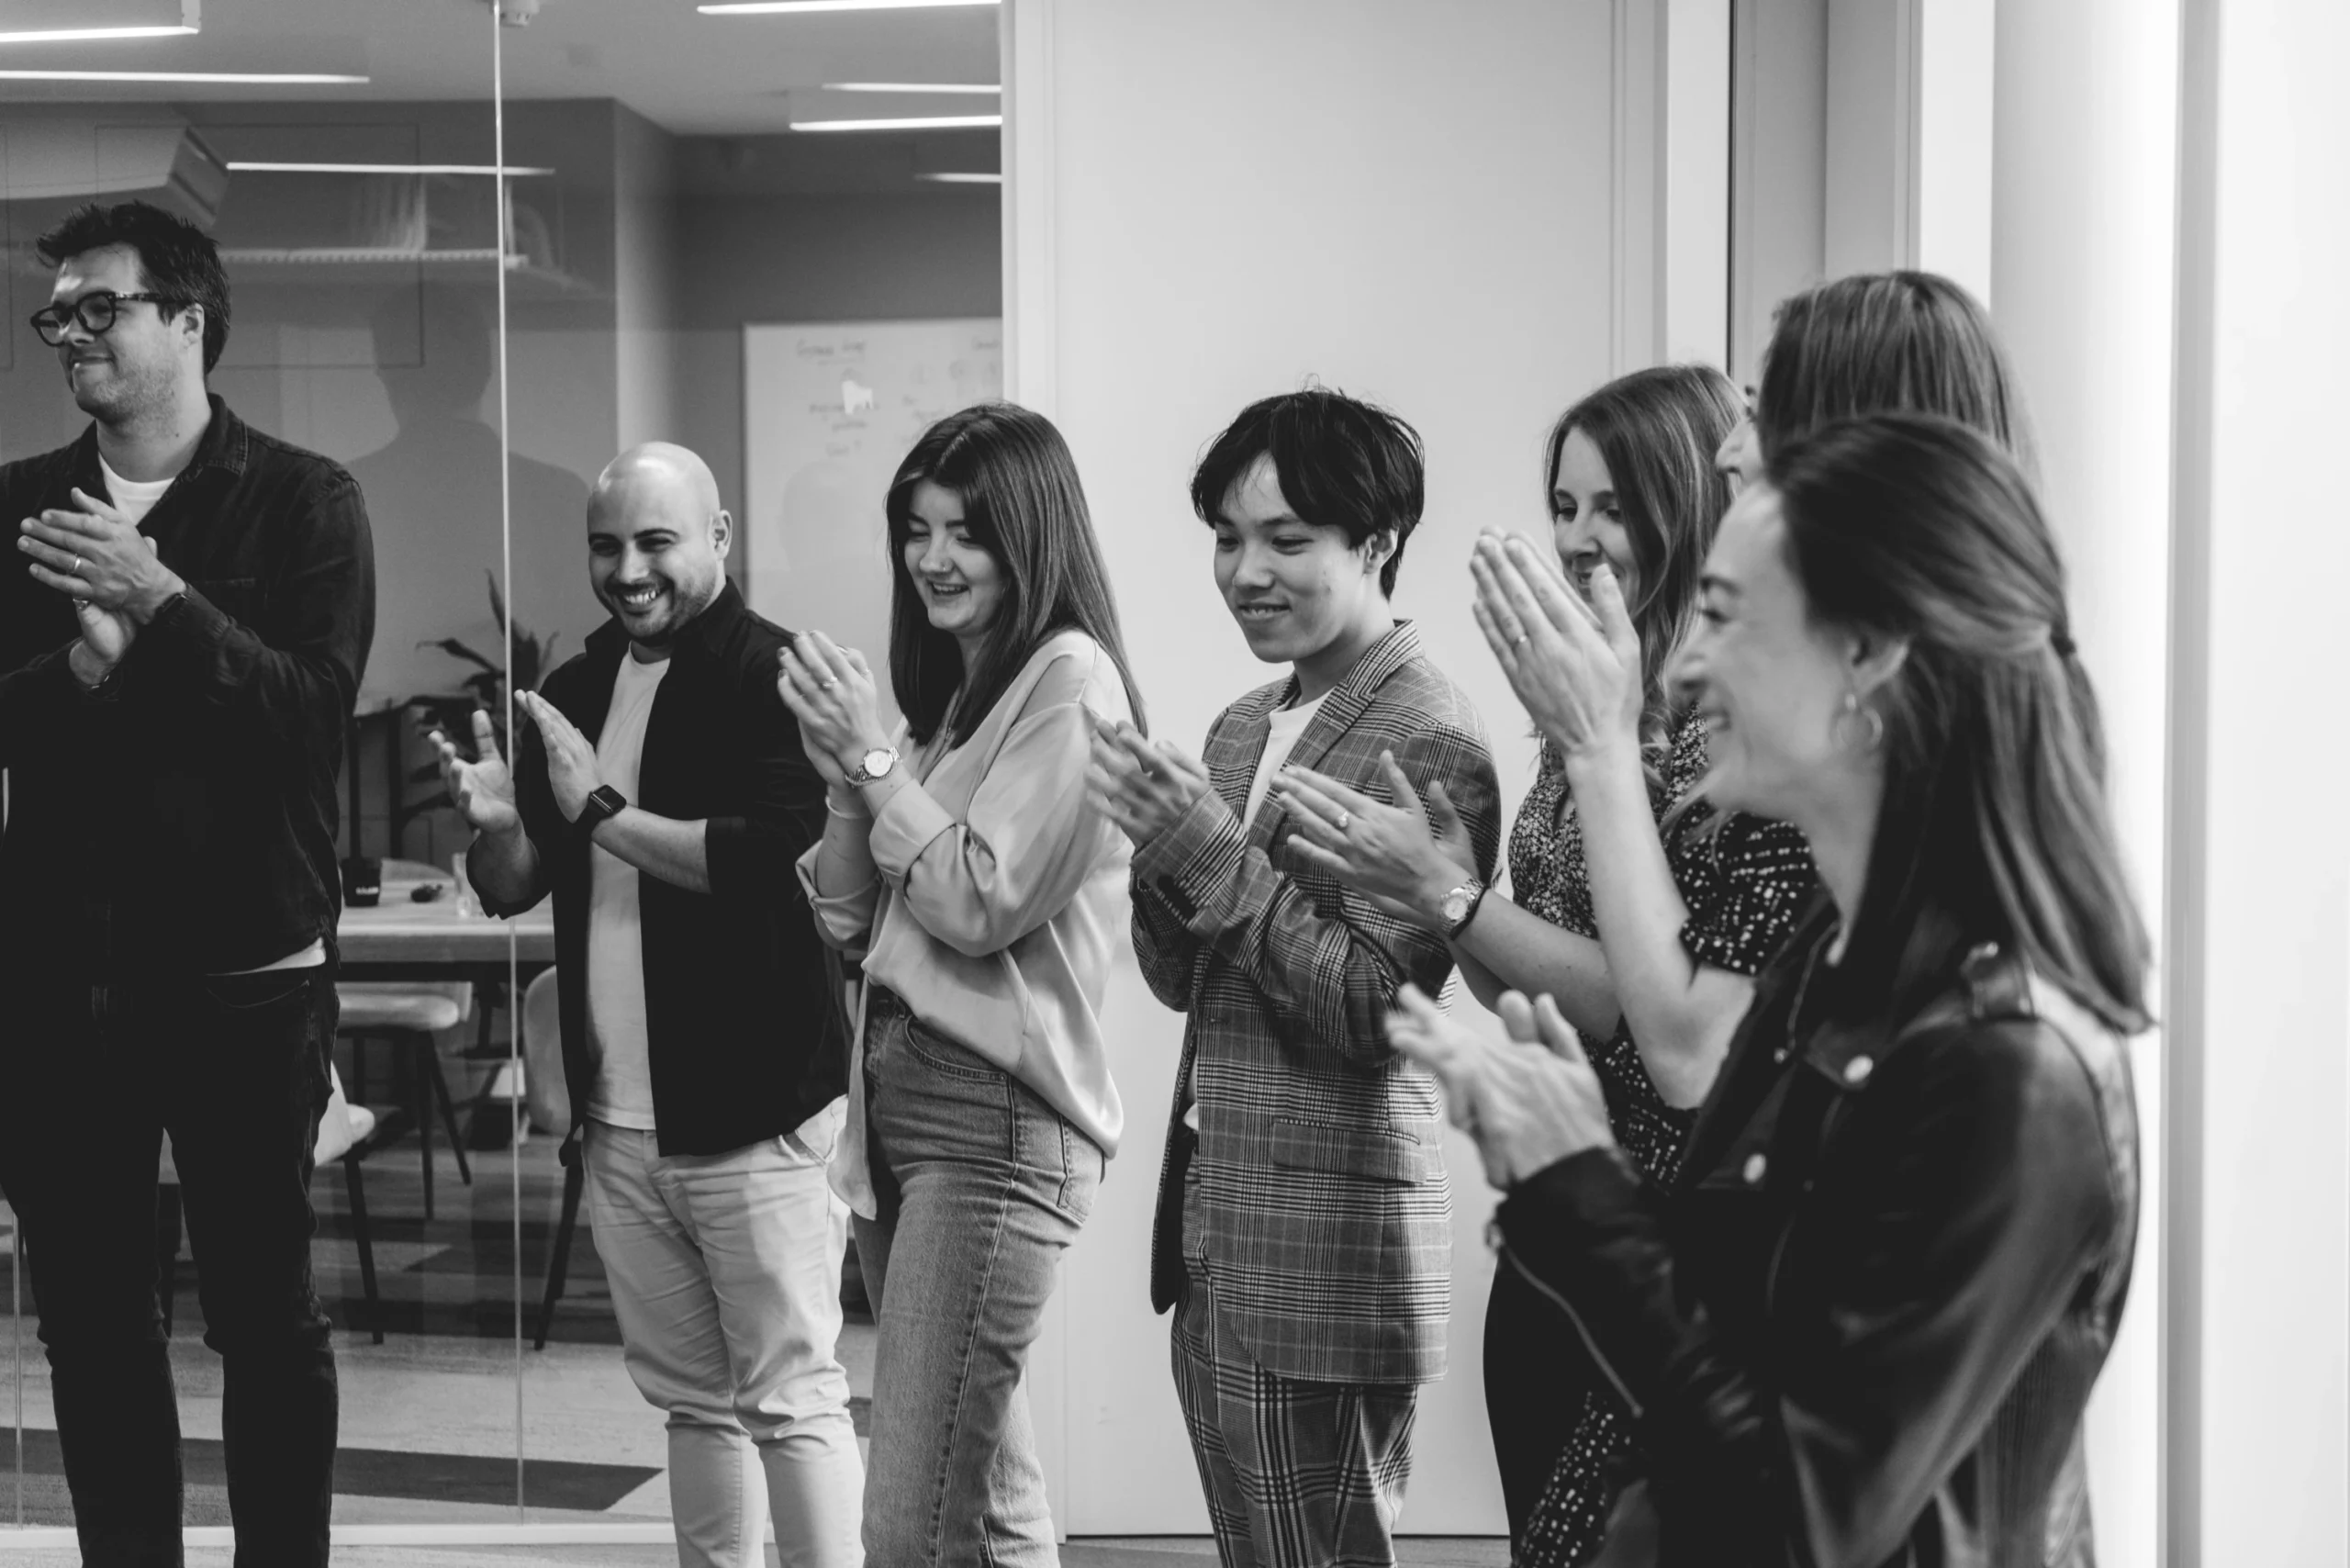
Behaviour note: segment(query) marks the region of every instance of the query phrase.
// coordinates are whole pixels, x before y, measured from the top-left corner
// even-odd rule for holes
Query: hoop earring
[[[1848,746],[1854,745],[1841,731],[1847,722],[1857,722],[1863,725],[1864,733],[1857,749],[1873,752],[1880,748],[1885,739],[1886,726],[1884,717],[1873,708],[1863,705],[1856,689],[1847,689],[1838,721],[1840,741]]]

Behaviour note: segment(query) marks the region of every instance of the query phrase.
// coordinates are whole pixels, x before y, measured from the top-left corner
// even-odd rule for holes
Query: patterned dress
[[[1720,817],[1699,803],[1673,821],[1665,844],[1668,863],[1689,914],[1681,940],[1695,960],[1750,977],[1760,972],[1785,941],[1817,881],[1807,843],[1793,826],[1741,814]],[[1582,1394],[1582,1412],[1513,1557],[1519,1568],[1566,1568],[1592,1558],[1603,1541],[1611,1491],[1608,1468],[1632,1447],[1628,1425],[1612,1402],[1595,1390]],[[1517,815],[1509,847],[1511,887],[1519,905],[1563,929],[1597,938],[1580,817],[1573,812],[1562,765],[1546,745],[1539,775]],[[1669,1106],[1659,1094],[1625,1025],[1589,1057],[1606,1093],[1614,1136],[1650,1181],[1670,1182],[1696,1111]],[[1707,769],[1707,729],[1694,715],[1684,715],[1673,733],[1656,812],[1661,822],[1681,806]]]

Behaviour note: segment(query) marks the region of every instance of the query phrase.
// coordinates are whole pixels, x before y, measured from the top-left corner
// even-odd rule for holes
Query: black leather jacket
[[[1791,1041],[1788,1020],[1812,951],[1828,935],[1825,911],[1810,921],[1761,984],[1668,1193],[1644,1182],[1617,1149],[1584,1151],[1520,1184],[1498,1212],[1505,1257],[1565,1311],[1634,1417],[1663,1564],[2072,1568],[2092,1561],[2080,1434],[2082,1411],[2115,1334],[2129,1282],[2139,1204],[2135,1105],[2124,1044],[2011,957],[1977,947],[1942,994],[1906,1020],[1825,1023]]]

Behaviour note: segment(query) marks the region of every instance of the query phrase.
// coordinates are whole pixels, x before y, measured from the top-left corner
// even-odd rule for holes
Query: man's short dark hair
[[[111,206],[91,204],[81,207],[39,238],[36,252],[42,265],[52,268],[90,251],[117,244],[131,248],[138,256],[144,291],[164,297],[159,309],[167,317],[193,305],[204,311],[203,371],[208,375],[218,361],[228,337],[230,317],[229,285],[215,240],[187,220],[148,203],[133,201]]]
[[[1215,439],[1195,469],[1190,494],[1197,515],[1211,524],[1217,521],[1225,496],[1260,455],[1270,457],[1283,498],[1301,521],[1339,528],[1357,548],[1377,533],[1393,533],[1395,546],[1381,572],[1381,589],[1391,597],[1405,543],[1419,521],[1425,499],[1424,447],[1413,427],[1384,409],[1326,389],[1314,388],[1268,398],[1249,406]]]

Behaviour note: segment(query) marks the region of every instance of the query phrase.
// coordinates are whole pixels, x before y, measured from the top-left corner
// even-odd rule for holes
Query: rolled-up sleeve
[[[1090,803],[1086,780],[1093,721],[1082,700],[1054,700],[1042,684],[990,765],[961,822],[918,786],[901,790],[876,816],[871,850],[883,877],[896,886],[909,912],[933,938],[969,957],[1000,951],[1041,926],[1069,903],[1102,864],[1114,829]]]
[[[751,788],[743,813],[708,818],[704,829],[705,865],[712,896],[733,904],[755,906],[789,892],[786,875],[811,854],[823,831],[825,783],[807,756],[796,720],[779,698],[769,660],[762,659],[737,674],[734,705],[738,737],[745,752]]]
[[[817,862],[822,850],[821,840],[796,861],[795,869],[815,920],[820,936],[831,946],[846,950],[862,946],[873,928],[882,885],[878,877],[868,879],[862,887],[838,896],[827,896],[818,890]]]

